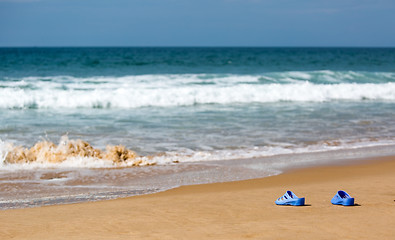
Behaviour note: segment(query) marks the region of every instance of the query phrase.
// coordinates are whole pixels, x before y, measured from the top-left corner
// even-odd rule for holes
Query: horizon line
[[[122,45],[91,45],[93,46],[85,45],[69,45],[39,46],[31,46],[25,45],[27,46],[0,46],[0,48],[395,48],[395,46],[306,46],[251,46],[239,45],[241,46],[234,45],[236,46],[226,46],[216,45],[208,46],[200,45],[202,46],[196,45],[197,46],[191,45],[187,45],[183,46],[179,45],[166,45],[160,46],[150,45],[144,46]]]

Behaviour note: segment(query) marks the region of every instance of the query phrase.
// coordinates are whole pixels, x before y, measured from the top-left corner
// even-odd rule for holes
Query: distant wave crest
[[[395,73],[348,72],[316,71],[314,72],[291,72],[269,73],[263,75],[191,74],[169,75],[142,75],[118,77],[102,77],[80,78],[66,76],[44,77],[30,77],[18,79],[3,79],[0,83],[0,108],[13,108],[17,109],[34,108],[134,108],[152,106],[164,107],[173,106],[188,106],[198,104],[262,103],[287,101],[292,102],[317,102],[347,100],[351,101],[376,100],[395,101]]]

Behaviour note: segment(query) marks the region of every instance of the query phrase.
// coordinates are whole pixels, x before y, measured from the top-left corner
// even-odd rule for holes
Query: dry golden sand
[[[395,157],[385,157],[366,162],[361,162],[357,165],[319,167],[297,170],[280,175],[261,179],[227,183],[187,186],[155,194],[100,202],[0,211],[0,239],[395,239]],[[273,201],[288,189],[292,190],[300,197],[305,196],[308,206],[298,207],[276,206]],[[357,206],[347,207],[330,205],[330,200],[338,190],[345,190],[356,199]]]

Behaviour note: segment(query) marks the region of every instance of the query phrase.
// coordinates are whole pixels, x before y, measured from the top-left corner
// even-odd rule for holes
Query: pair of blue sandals
[[[274,202],[278,205],[286,205],[297,206],[301,206],[305,205],[305,198],[298,198],[292,191],[288,191],[281,197],[279,198]],[[352,198],[349,194],[344,191],[340,190],[341,191],[338,191],[336,195],[332,198],[331,203],[335,205],[352,206],[354,206],[354,198]]]

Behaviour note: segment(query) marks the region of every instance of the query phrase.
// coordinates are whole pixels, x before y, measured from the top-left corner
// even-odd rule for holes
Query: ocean
[[[258,48],[140,47],[104,47],[82,48],[0,48],[0,209],[28,207],[116,198],[161,191],[183,185],[237,180],[262,177],[278,174],[289,168],[333,163],[370,156],[395,154],[395,48]]]

